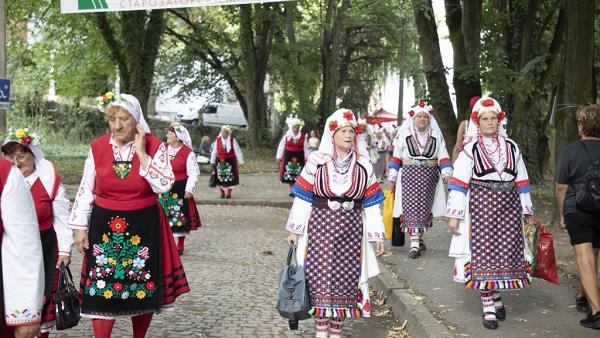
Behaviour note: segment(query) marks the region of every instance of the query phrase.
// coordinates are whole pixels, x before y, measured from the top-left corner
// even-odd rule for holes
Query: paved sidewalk
[[[314,337],[313,320],[301,321],[298,331],[289,331],[287,321],[279,316],[275,307],[278,274],[283,266],[287,253],[286,232],[282,224],[286,221],[289,210],[268,207],[199,205],[203,226],[186,238],[186,250],[182,258],[191,289],[190,293],[183,295],[176,303],[175,309],[155,316],[147,336],[152,338],[179,337],[266,337],[270,338],[289,337]],[[402,335],[389,335],[392,330],[401,325],[392,316],[390,310],[374,301],[373,317],[369,319],[362,318],[348,321],[343,337],[368,337],[373,338],[402,337]],[[50,337],[92,337],[91,320],[83,319],[77,328],[53,333]],[[131,325],[129,319],[118,319],[112,337],[131,337]],[[74,275],[78,276],[81,265],[81,255],[74,252],[72,268]]]

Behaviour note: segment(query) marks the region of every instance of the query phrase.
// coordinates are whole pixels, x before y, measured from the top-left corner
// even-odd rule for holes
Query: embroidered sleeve
[[[243,165],[245,162],[243,154],[239,145],[236,139],[234,139],[233,142],[233,146],[236,158],[237,161],[239,165]]]
[[[34,203],[23,177],[17,168],[13,166],[8,177],[1,196],[0,210],[4,231],[2,239],[1,252],[2,259],[4,298],[5,322],[10,326],[32,324],[41,322],[41,312],[44,286],[43,281],[44,272],[42,251],[38,225]]]
[[[379,210],[379,205],[385,200],[385,196],[379,183],[376,176],[375,177],[374,171],[372,165],[369,165],[367,169],[367,173],[369,176],[366,190],[363,197],[363,208],[377,207]]]
[[[277,160],[281,160],[283,156],[285,148],[286,138],[286,134],[284,134],[284,135],[279,143],[277,150],[276,157]]]
[[[68,222],[68,227],[72,229],[87,229],[92,210],[93,205],[95,198],[93,192],[95,185],[95,175],[96,177],[95,165],[92,151],[90,149],[84,165],[84,169],[81,181],[70,215]]]
[[[469,188],[469,184],[473,173],[473,162],[472,157],[468,154],[466,149],[463,149],[459,154],[457,159],[454,165],[453,175],[449,182],[448,190],[452,190],[459,191],[466,194]]]
[[[530,193],[531,193],[531,185],[528,176],[527,170],[524,161],[520,152],[517,152],[516,156],[517,172],[517,176],[515,180],[515,184],[520,197],[523,213],[529,215],[533,215],[534,211]]]
[[[74,241],[72,229],[67,227],[69,216],[70,202],[67,197],[66,192],[61,182],[56,193],[56,195],[52,203],[53,213],[53,227],[57,236],[59,255],[64,256],[70,256]]]
[[[170,190],[175,180],[171,165],[168,159],[167,150],[164,144],[161,144],[151,160],[147,170],[143,170],[141,166],[139,172],[140,176],[144,177],[150,185],[155,193],[164,193]]]
[[[302,235],[307,224],[311,209],[312,203],[306,201],[300,198],[295,198],[288,219],[286,226],[286,230],[292,233]]]
[[[393,155],[388,166],[389,168],[388,180],[392,182],[396,182],[398,178],[398,175],[402,166],[402,149],[403,143],[400,139],[396,139],[393,143],[394,147]]]
[[[463,192],[455,190],[450,190],[448,197],[445,214],[446,217],[453,218],[464,219],[467,208],[466,205],[467,200],[467,196]]]
[[[188,178],[186,184],[185,191],[189,192],[193,194],[195,193],[196,184],[198,180],[198,176],[200,175],[200,171],[196,159],[196,155],[192,150],[188,156],[186,163],[186,171]]]
[[[438,165],[441,171],[442,178],[451,177],[452,175],[453,167],[449,157],[448,151],[447,151],[444,136],[439,133],[439,139],[440,141],[437,147],[437,153]]]
[[[367,241],[372,242],[385,241],[385,229],[383,221],[382,214],[380,208],[370,207],[372,208],[365,208],[364,210],[366,226],[366,236]]]

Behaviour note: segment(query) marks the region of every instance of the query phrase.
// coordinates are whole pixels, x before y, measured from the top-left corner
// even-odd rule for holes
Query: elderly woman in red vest
[[[52,163],[45,159],[43,153],[37,146],[40,138],[26,128],[10,132],[1,150],[6,157],[14,163],[24,176],[34,201],[42,246],[44,265],[44,277],[45,281],[42,314],[42,337],[48,337],[50,331],[54,324],[54,299],[57,289],[58,269],[63,262],[67,267],[70,263],[70,256],[73,243],[73,232],[67,226],[70,204],[55,167]]]
[[[244,164],[244,159],[243,154],[236,139],[231,135],[232,128],[228,126],[223,126],[220,133],[215,140],[215,145],[212,150],[210,162],[216,171],[216,184],[220,191],[220,197],[230,199],[232,191],[239,183],[239,177],[238,166]]]
[[[175,178],[175,182],[170,192],[159,195],[159,200],[166,212],[174,237],[177,238],[177,248],[180,255],[183,255],[185,236],[189,234],[191,230],[197,230],[201,225],[200,219],[194,197],[195,187],[200,173],[192,145],[192,141],[189,133],[187,129],[179,123],[175,122],[169,128],[167,132],[167,151],[171,165]]]
[[[131,317],[133,325],[133,338],[144,338],[154,313],[173,304],[178,296],[190,290],[167,218],[157,199],[157,193],[167,193],[175,182],[165,146],[159,139],[150,134],[150,129],[146,123],[138,100],[133,95],[106,93],[100,100],[100,109],[104,111],[111,132],[91,142],[90,151],[86,160],[82,179],[69,221],[69,226],[75,230],[76,248],[84,255],[81,284],[82,304],[82,316],[91,318],[95,337],[110,337],[115,317]]]
[[[296,116],[290,116],[286,119],[286,123],[288,126],[288,130],[282,138],[279,144],[276,155],[276,159],[280,167],[280,181],[283,183],[288,183],[291,189],[305,164],[305,159],[309,151],[306,133],[300,131],[305,122]],[[291,192],[289,196],[294,196]]]

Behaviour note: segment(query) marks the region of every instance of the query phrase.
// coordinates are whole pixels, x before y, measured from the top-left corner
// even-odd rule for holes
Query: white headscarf
[[[112,96],[111,100],[107,104],[99,104],[98,109],[103,112],[107,111],[110,107],[114,106],[118,106],[123,108],[129,112],[138,123],[142,126],[145,133],[148,134],[152,132],[144,117],[141,106],[138,100],[135,96],[128,94],[118,94],[108,93],[99,98],[101,103],[105,95],[111,94]]]
[[[471,113],[465,138],[463,144],[465,144],[469,142],[478,136],[480,132],[479,127],[478,120],[480,116],[483,112],[492,112],[496,114],[500,123],[498,133],[499,136],[507,137],[506,126],[507,123],[505,114],[502,110],[498,102],[494,99],[490,97],[481,97],[475,104]]]
[[[427,113],[429,117],[429,128],[436,130],[441,133],[440,128],[433,114],[434,113],[433,106],[429,105],[424,102],[419,102],[417,105],[413,106],[407,114],[408,116],[404,119],[402,124],[395,135],[399,135],[401,131],[409,129],[414,126],[414,118],[417,114],[422,113]]]
[[[171,124],[172,129],[173,128],[176,135],[179,140],[184,144],[190,148],[193,149],[192,144],[192,140],[188,130],[182,125],[176,122]]]
[[[28,127],[15,130],[10,129],[3,144],[4,145],[10,142],[16,142],[21,144],[29,148],[33,154],[36,162],[41,159],[46,158],[45,157],[42,151],[37,145],[39,145],[41,138],[36,132],[31,132]],[[16,133],[23,134],[22,137],[18,137]]]
[[[300,137],[302,128],[304,125],[304,121],[296,116],[297,115],[291,115],[286,118],[286,124],[288,127],[288,129],[286,133],[286,138],[290,138],[297,139]],[[296,125],[300,127],[299,130],[298,134],[294,134],[292,128]]]
[[[328,118],[325,124],[323,135],[320,143],[319,152],[333,156],[334,152],[334,147],[333,136],[337,130],[343,127],[350,126],[360,135],[364,130],[363,126],[359,125],[358,124],[354,115],[350,110],[343,108],[337,110],[330,116]],[[368,152],[365,140],[363,137],[355,137],[355,150],[358,154],[368,158]]]

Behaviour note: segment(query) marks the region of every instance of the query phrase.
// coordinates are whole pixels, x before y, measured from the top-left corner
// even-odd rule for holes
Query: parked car
[[[179,121],[192,124],[194,126],[196,126],[199,122],[199,115],[198,111],[193,110],[189,108],[186,108],[179,112],[176,116]]]
[[[236,129],[246,129],[248,124],[243,112],[243,111],[239,105],[235,105],[219,103],[210,103],[202,108],[198,113],[202,118],[202,125],[208,127],[220,127],[224,125],[229,125]]]

